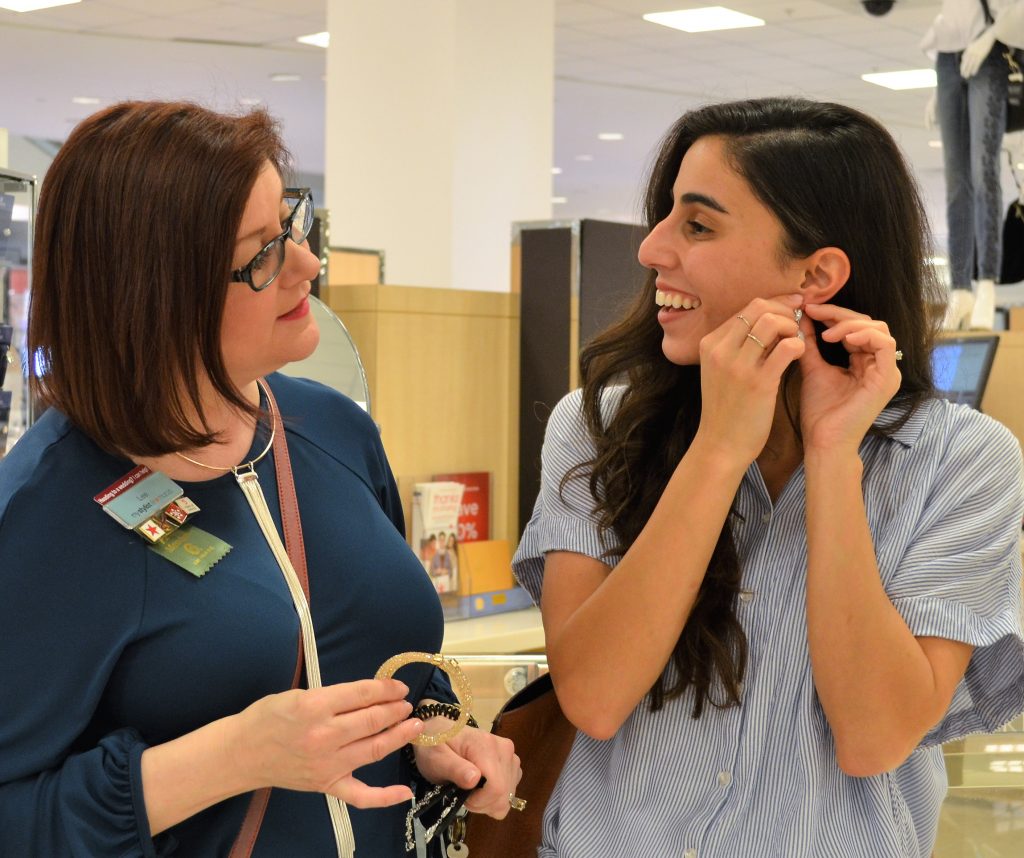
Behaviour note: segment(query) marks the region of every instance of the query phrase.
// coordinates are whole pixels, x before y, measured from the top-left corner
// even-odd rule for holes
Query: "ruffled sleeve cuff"
[[[177,844],[172,836],[161,836],[154,841],[150,833],[142,786],[141,757],[148,746],[135,729],[125,728],[108,734],[92,750],[70,757],[62,768],[60,778],[60,794],[64,796],[62,818],[69,845],[76,844],[76,853],[117,855],[122,857],[163,858],[173,853]]]
[[[932,597],[893,600],[895,606],[915,636],[931,636],[960,641],[975,647],[966,672],[943,719],[931,729],[922,741],[921,746],[933,746],[954,740],[975,732],[992,732],[1024,712],[1024,636],[1018,614],[1009,608],[994,616],[980,616],[963,604]]]

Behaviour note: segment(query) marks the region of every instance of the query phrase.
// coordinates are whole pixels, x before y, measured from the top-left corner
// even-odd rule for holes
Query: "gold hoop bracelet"
[[[424,746],[434,746],[445,743],[461,731],[468,723],[473,700],[469,681],[455,659],[446,657],[439,653],[435,654],[411,651],[398,654],[386,660],[376,672],[375,679],[389,679],[401,668],[412,663],[424,663],[439,668],[446,673],[450,680],[458,702],[459,716],[453,725],[440,733],[419,735],[412,740],[412,744]]]

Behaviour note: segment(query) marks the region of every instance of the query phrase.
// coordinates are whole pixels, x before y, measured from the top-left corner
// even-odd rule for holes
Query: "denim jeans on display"
[[[977,278],[999,280],[1003,221],[1003,211],[1000,178],[1000,153],[1006,119],[1007,65],[1002,55],[1002,45],[996,45],[976,74],[965,81],[960,74],[961,53],[939,53],[936,60],[937,83],[937,111],[943,147],[945,171],[949,262],[952,288],[970,289],[977,250]]]

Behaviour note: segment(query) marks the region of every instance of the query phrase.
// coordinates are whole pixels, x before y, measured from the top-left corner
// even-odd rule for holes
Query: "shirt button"
[[[697,858],[697,849],[687,849],[684,853],[683,858]]]
[[[740,601],[746,604],[751,602],[754,597],[753,591],[747,590],[742,590],[739,595]]]
[[[720,786],[725,787],[729,786],[732,781],[732,777],[730,771],[721,771],[718,775],[718,782]]]
[[[771,522],[772,516],[770,512],[765,512],[761,517],[762,523],[768,524]]]

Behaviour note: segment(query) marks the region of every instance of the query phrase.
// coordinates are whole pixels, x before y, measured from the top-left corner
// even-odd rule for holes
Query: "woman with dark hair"
[[[428,578],[404,540],[401,502],[374,423],[353,401],[321,385],[274,372],[312,352],[320,337],[306,301],[320,264],[305,242],[314,216],[309,190],[283,187],[286,152],[266,112],[227,117],[188,103],[120,103],[83,121],[62,146],[44,181],[36,227],[30,344],[46,370],[33,391],[50,407],[0,465],[0,848],[0,855],[30,858],[69,856],[405,856],[405,807],[417,778],[474,788],[466,807],[502,818],[520,773],[511,743],[469,727],[439,747],[414,747],[418,775],[400,749],[420,734],[448,726],[443,704],[418,715],[413,705],[456,700],[444,675],[431,665],[411,665],[400,681],[371,679],[384,661],[405,650],[436,652],[442,641],[442,611]]]
[[[925,261],[925,218],[913,180],[893,139],[877,122],[850,108],[795,99],[764,99],[709,106],[685,114],[668,133],[652,169],[646,195],[647,234],[638,257],[652,273],[625,318],[592,341],[581,353],[583,388],[563,398],[550,417],[544,446],[542,489],[515,560],[516,574],[542,607],[551,675],[564,712],[580,730],[546,812],[541,856],[669,855],[710,857],[930,856],[946,782],[940,743],[974,731],[995,729],[1024,709],[1024,635],[1021,628],[1021,562],[1018,541],[1024,505],[1019,444],[1005,428],[975,411],[934,398],[929,366],[935,287]]]

